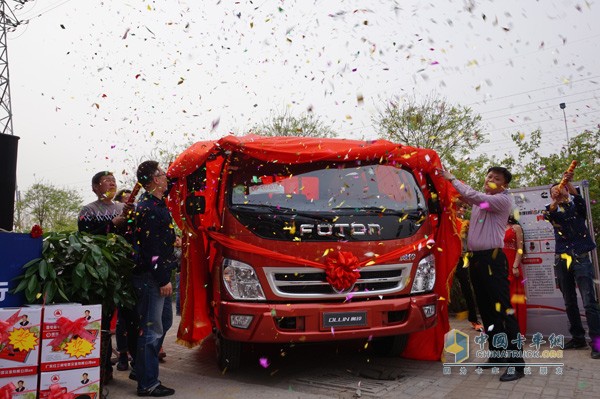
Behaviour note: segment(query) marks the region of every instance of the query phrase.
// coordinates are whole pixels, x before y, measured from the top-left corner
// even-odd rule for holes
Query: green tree
[[[19,220],[14,221],[21,224],[19,228],[20,232],[32,227],[23,225],[26,220],[32,224],[39,224],[44,230],[51,231],[60,231],[77,230],[77,215],[82,206],[83,201],[80,195],[75,190],[58,188],[51,184],[41,182],[33,184],[24,194],[21,201],[17,201],[16,207],[19,211]]]
[[[304,113],[299,116],[294,116],[286,109],[278,114],[273,112],[269,118],[260,124],[256,125],[252,130],[254,133],[265,136],[290,136],[313,137],[320,137],[329,138],[336,137],[337,133],[329,126],[317,115],[311,112]]]
[[[420,101],[414,96],[403,99],[405,101],[394,100],[386,101],[382,109],[373,117],[372,122],[379,130],[380,136],[391,141],[417,147],[435,149],[443,161],[456,161],[473,152],[478,146],[486,141],[484,136],[481,132],[481,116],[474,114],[470,108],[458,105],[452,105],[435,93],[431,93],[424,99]]]

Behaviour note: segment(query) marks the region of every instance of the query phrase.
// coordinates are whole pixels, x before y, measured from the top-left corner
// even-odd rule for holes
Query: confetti
[[[572,257],[569,255],[565,253],[564,253],[560,255],[561,258],[566,260],[566,264],[567,270],[569,270],[572,262]]]
[[[268,368],[270,364],[268,359],[266,357],[262,357],[259,359],[259,363],[264,369]]]

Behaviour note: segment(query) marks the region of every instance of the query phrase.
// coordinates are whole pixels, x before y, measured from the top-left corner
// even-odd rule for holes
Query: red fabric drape
[[[242,153],[265,162],[300,163],[322,160],[327,161],[378,160],[400,167],[405,166],[417,173],[428,175],[436,188],[443,211],[432,249],[436,259],[437,277],[435,291],[440,297],[438,309],[438,325],[434,328],[411,335],[405,356],[417,359],[439,360],[443,349],[443,336],[449,329],[446,301],[448,294],[448,278],[460,255],[460,240],[454,228],[454,216],[451,210],[452,198],[457,194],[451,185],[435,172],[442,165],[435,151],[398,145],[385,140],[365,141],[313,138],[283,137],[263,137],[251,135],[242,137],[228,136],[214,142],[198,142],[182,153],[169,168],[169,177],[178,179],[168,198],[168,203],[175,220],[184,233],[185,253],[181,273],[182,317],[178,332],[179,342],[191,346],[199,344],[211,331],[211,326],[207,290],[209,285],[208,272],[212,267],[215,240],[225,246],[234,245],[237,251],[256,251],[256,247],[233,239],[222,234],[206,229],[219,227],[219,211],[216,196],[224,154],[230,152]],[[206,167],[206,187],[201,194],[206,197],[207,211],[200,220],[201,226],[195,226],[185,212],[185,200],[188,195],[185,177],[202,167]],[[326,265],[300,258],[292,257],[286,261],[324,268]],[[400,250],[377,257],[377,263],[383,263],[398,256]],[[286,257],[282,254],[270,253],[269,256]],[[363,266],[371,260],[361,262]]]

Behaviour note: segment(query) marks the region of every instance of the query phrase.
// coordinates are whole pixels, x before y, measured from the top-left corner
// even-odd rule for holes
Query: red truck
[[[169,195],[169,206],[184,235],[185,249],[181,279],[183,310],[179,339],[193,346],[212,332],[216,336],[218,366],[231,370],[239,367],[242,343],[293,343],[359,339],[373,339],[372,344],[391,354],[400,354],[405,348],[410,334],[429,329],[436,325],[441,307],[438,287],[444,288],[449,269],[445,265],[440,275],[440,261],[449,263],[438,243],[440,226],[454,224],[445,214],[450,202],[446,183],[435,171],[441,166],[435,151],[402,146],[382,140],[368,142],[351,140],[289,137],[229,136],[217,141],[196,143],[181,154],[169,169],[168,175],[177,182]],[[456,240],[449,234],[446,247],[456,249]]]

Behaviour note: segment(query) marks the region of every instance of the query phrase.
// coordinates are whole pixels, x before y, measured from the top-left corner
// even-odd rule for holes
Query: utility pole
[[[564,110],[563,111],[563,114],[565,127],[567,142],[567,150],[569,155],[571,155],[570,144],[569,136],[568,132],[566,116],[565,110],[566,106],[566,102],[565,104],[564,102],[559,104],[560,109]]]
[[[8,5],[6,0],[0,0],[0,168],[1,172],[0,177],[0,212],[0,229],[9,231],[13,230],[16,181],[17,152],[19,137],[14,135],[13,130],[8,57],[7,33],[15,30],[20,22]],[[20,7],[29,0],[14,0]]]
[[[17,27],[19,22],[8,5],[6,0],[1,0],[0,11],[0,97],[0,133],[5,134],[13,135],[12,115],[9,79],[8,57],[7,44],[7,32]]]

